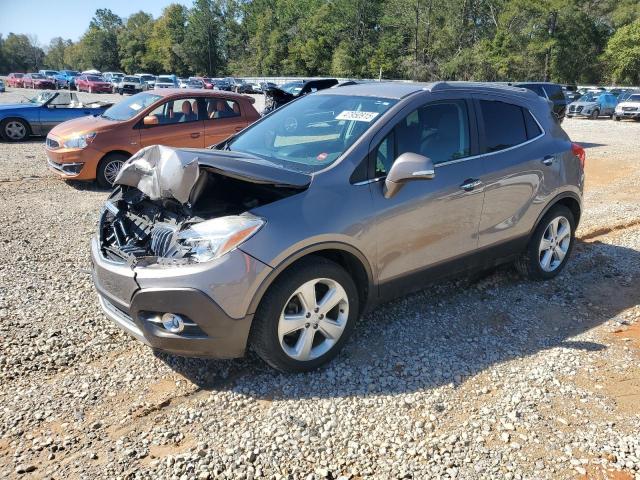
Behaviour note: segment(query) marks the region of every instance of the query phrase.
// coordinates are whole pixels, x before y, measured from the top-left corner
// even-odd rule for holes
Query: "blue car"
[[[69,88],[69,81],[67,78],[67,76],[58,71],[54,70],[41,70],[38,72],[53,81],[55,85],[56,89],[61,88]]]
[[[74,92],[45,90],[34,97],[23,103],[15,104],[0,104],[0,138],[9,141],[21,141],[32,135],[37,136],[46,136],[49,131],[57,125],[68,120],[91,115],[101,115],[113,103],[99,102],[94,102],[90,104],[84,104],[78,100],[78,95]]]
[[[75,88],[75,78],[79,76],[81,72],[70,70],[60,70],[59,72],[60,76],[66,80],[69,89],[70,88]]]

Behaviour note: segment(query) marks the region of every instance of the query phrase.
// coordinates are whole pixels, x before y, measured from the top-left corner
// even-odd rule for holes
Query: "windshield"
[[[153,80],[156,78],[152,75],[141,75],[140,78],[141,78],[145,81]]]
[[[147,93],[139,93],[120,102],[106,110],[102,115],[102,117],[110,120],[115,120],[122,121],[131,119],[142,110],[156,102],[163,97]]]
[[[87,76],[87,80],[89,81],[96,82],[101,82],[104,80],[100,77],[96,76]]]
[[[80,73],[76,71],[63,70],[62,73],[68,76],[78,76]]]
[[[35,74],[31,74],[31,78],[36,79],[41,79],[45,78],[44,75],[37,73],[38,74],[34,73]]]
[[[30,103],[39,104],[43,104],[50,100],[50,99],[56,95],[56,93],[51,91],[44,91],[42,92],[28,100]]]
[[[289,82],[291,83],[286,83],[279,87],[282,90],[292,94],[295,94],[300,92],[302,88],[303,84],[303,82]]]
[[[277,110],[231,141],[227,147],[231,150],[246,153],[263,158],[284,168],[305,173],[310,173],[321,170],[331,164],[347,149],[387,110],[394,104],[395,100],[378,98],[341,95],[310,95]]]
[[[160,76],[157,81],[160,83],[174,83],[174,79],[172,77],[164,76]]]
[[[51,70],[49,70],[44,72],[44,75],[51,76],[55,75],[59,75],[59,72]]]
[[[140,83],[140,79],[137,77],[130,76],[126,76],[123,80],[125,82],[136,83]]]
[[[640,102],[640,94],[632,94],[625,100],[628,102]]]
[[[583,102],[597,102],[600,94],[592,93],[587,93],[580,97],[578,101]]]

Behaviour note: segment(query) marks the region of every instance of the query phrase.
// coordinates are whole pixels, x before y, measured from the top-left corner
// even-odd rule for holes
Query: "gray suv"
[[[157,145],[143,149],[126,162],[115,182],[117,186],[101,213],[98,232],[92,243],[93,276],[104,313],[131,335],[154,348],[180,355],[225,358],[242,356],[249,346],[277,370],[298,372],[313,369],[335,356],[355,329],[358,317],[378,304],[445,277],[512,261],[530,279],[545,280],[557,276],[569,259],[581,210],[585,156],[583,148],[571,142],[550,111],[547,103],[528,89],[484,84],[439,82],[430,84],[371,83],[325,90],[297,99],[211,149],[176,149]]]

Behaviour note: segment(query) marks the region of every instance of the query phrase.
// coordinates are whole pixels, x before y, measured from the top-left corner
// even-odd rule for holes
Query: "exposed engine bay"
[[[179,234],[193,226],[206,220],[234,215],[240,215],[249,210],[272,202],[299,192],[301,190],[266,184],[258,184],[228,177],[202,168],[187,202],[182,203],[173,198],[164,198],[153,200],[137,188],[125,185],[117,188],[106,203],[100,218],[99,227],[99,236],[102,253],[107,259],[137,265],[154,263],[163,264],[174,264],[191,263],[192,247],[180,241]]]

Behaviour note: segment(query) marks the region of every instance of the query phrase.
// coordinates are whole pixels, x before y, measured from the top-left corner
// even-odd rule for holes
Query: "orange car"
[[[46,138],[46,151],[50,169],[64,179],[91,180],[96,179],[104,187],[112,185],[122,164],[141,148],[156,144],[178,147],[190,147],[201,148],[218,143],[246,127],[260,117],[253,106],[254,98],[228,92],[178,89],[160,89],[136,94],[109,108],[100,116],[83,117],[62,123],[52,129]]]

